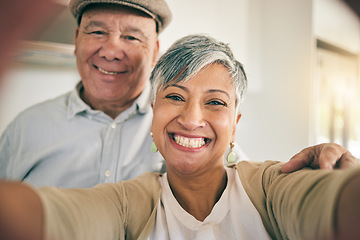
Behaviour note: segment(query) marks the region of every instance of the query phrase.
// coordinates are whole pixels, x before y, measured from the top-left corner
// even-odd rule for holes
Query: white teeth
[[[105,70],[100,68],[99,66],[98,69],[101,73],[108,75],[115,75],[118,73],[116,72],[109,72]]]
[[[190,148],[198,148],[205,145],[205,140],[203,139],[193,139],[180,136],[175,136],[174,138],[176,143],[182,146]]]

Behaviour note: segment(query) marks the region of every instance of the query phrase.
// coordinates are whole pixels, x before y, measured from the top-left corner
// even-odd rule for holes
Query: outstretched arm
[[[336,228],[336,239],[345,239],[349,240],[356,239],[360,239],[360,232],[359,228],[360,222],[360,175],[355,176],[349,183],[347,183],[341,194],[339,199],[337,211]]]
[[[26,185],[16,182],[5,182],[0,180],[0,233],[1,239],[14,240],[21,240],[25,239],[30,240],[39,240],[43,239],[43,214],[42,205],[40,199],[33,189]]]
[[[355,167],[360,165],[359,161],[346,149],[338,144],[332,143],[325,143],[306,148],[301,151],[295,155],[286,163],[281,168],[282,172],[287,173],[295,171],[305,167],[310,167],[316,169],[318,168],[323,169],[332,169],[337,168],[342,169]]]

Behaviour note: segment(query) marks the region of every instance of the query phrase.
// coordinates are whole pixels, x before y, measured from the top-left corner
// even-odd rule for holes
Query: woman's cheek
[[[232,132],[235,120],[231,113],[227,111],[221,113],[219,112],[215,113],[211,116],[209,116],[209,119],[212,119],[212,123],[211,125],[217,128],[219,132],[220,131],[221,131],[221,135],[228,132]]]

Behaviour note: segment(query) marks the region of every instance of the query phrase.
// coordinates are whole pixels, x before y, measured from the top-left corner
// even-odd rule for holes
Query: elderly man
[[[75,54],[81,81],[72,92],[34,106],[21,113],[6,129],[0,141],[0,178],[24,180],[36,186],[49,185],[68,187],[89,187],[101,182],[113,182],[134,177],[146,171],[159,171],[163,163],[160,154],[151,152],[150,147],[152,140],[149,133],[152,115],[149,103],[150,87],[148,80],[152,68],[157,60],[159,48],[158,34],[168,25],[171,19],[171,12],[163,0],[142,1],[138,0],[125,1],[117,0],[70,0],[69,7],[79,24],[75,34]]]
[[[78,27],[75,34],[75,55],[77,59],[77,65],[81,80],[73,91],[29,108],[17,116],[4,132],[0,140],[0,178],[23,180],[35,186],[49,185],[64,187],[90,187],[100,183],[113,182],[132,178],[148,171],[160,171],[163,163],[162,157],[157,153],[151,153],[150,148],[152,140],[149,133],[152,116],[152,112],[149,104],[150,86],[148,80],[152,68],[157,60],[159,48],[158,34],[168,25],[171,19],[171,13],[164,0],[70,0],[69,7],[78,22]],[[286,170],[292,170],[312,161],[315,152],[297,161]],[[320,153],[323,146],[315,146],[309,150]],[[337,156],[345,151],[336,145]]]

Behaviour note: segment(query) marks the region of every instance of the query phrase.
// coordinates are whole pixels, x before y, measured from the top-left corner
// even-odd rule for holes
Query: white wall
[[[359,18],[354,12],[344,1],[340,0],[314,0],[314,33],[316,37],[322,40],[335,45],[342,48],[354,53],[359,53],[360,49],[360,23]]]
[[[176,40],[186,35],[196,33],[206,33],[220,40],[230,44],[234,52],[240,60],[246,58],[246,49],[247,35],[243,33],[247,32],[248,24],[248,0],[222,0],[220,5],[218,0],[166,0],[173,13],[173,18],[171,23],[165,31],[160,35],[161,47],[161,52],[163,52]]]
[[[242,147],[251,159],[257,160],[274,159],[285,161],[298,151],[312,143],[311,122],[311,108],[315,39],[313,35],[313,1],[322,1],[318,0],[226,0],[220,1],[215,0],[167,0],[174,17],[172,23],[160,36],[161,46],[161,52],[165,51],[173,41],[185,35],[193,33],[207,33],[221,40],[229,43],[238,59],[244,64],[249,80],[249,92],[243,106],[243,116],[238,127],[238,133],[237,137]],[[79,76],[72,70],[67,71],[59,70],[53,72],[40,70],[36,72],[24,69],[17,73],[13,72],[8,79],[12,83],[8,86],[4,86],[0,103],[0,131],[17,110],[31,103],[36,102],[72,88]],[[342,0],[321,0],[324,1],[340,1]]]
[[[275,0],[269,0],[265,1],[258,0],[251,1],[252,11],[258,14],[250,16],[250,27],[254,22],[258,32],[257,36],[248,31],[250,39],[248,48],[256,54],[255,62],[249,63],[252,68],[260,73],[260,84],[256,91],[250,91],[244,105],[243,118],[240,122],[238,138],[242,146],[251,159],[260,160],[273,159],[286,161],[294,154],[309,144],[310,97],[312,74],[312,51],[314,44],[312,33],[312,0],[294,0],[283,1]],[[248,81],[252,81],[252,75]]]
[[[4,130],[7,125],[19,112],[32,105],[46,99],[53,98],[57,96],[73,89],[76,83],[80,78],[78,75],[76,68],[51,67],[37,66],[18,66],[10,70],[5,76],[4,81],[1,82],[0,107],[0,133]]]

